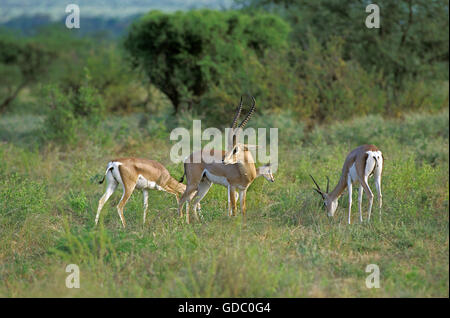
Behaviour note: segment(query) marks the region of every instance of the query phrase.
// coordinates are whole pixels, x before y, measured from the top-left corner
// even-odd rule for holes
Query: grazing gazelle
[[[246,206],[246,192],[248,188],[257,177],[262,176],[273,183],[274,179],[269,165],[256,168],[253,157],[250,151],[253,146],[237,143],[239,133],[243,129],[253,113],[255,108],[255,100],[252,96],[252,106],[249,112],[243,121],[236,127],[237,121],[242,109],[242,98],[231,126],[230,139],[233,139],[232,148],[227,152],[223,151],[205,149],[193,153],[185,160],[184,167],[184,174],[180,181],[182,182],[186,174],[187,182],[186,190],[180,200],[178,209],[180,217],[182,217],[182,209],[185,202],[192,202],[193,210],[195,218],[198,219],[197,210],[197,205],[207,193],[213,184],[219,184],[228,188],[228,216],[235,215],[237,195],[236,190],[239,192],[240,204],[242,214],[245,218]],[[186,222],[189,223],[189,203],[186,209]],[[199,159],[197,162],[193,159]],[[197,191],[195,195],[192,194]]]
[[[348,223],[351,223],[352,188],[352,183],[359,182],[359,190],[358,201],[360,222],[362,222],[362,212],[361,208],[363,191],[364,190],[369,200],[368,220],[370,221],[371,212],[374,196],[368,184],[368,178],[373,174],[378,195],[380,214],[381,215],[382,200],[381,187],[381,177],[384,159],[381,151],[375,145],[363,145],[356,148],[349,153],[344,163],[341,176],[339,182],[333,190],[329,193],[329,180],[327,176],[327,185],[326,192],[322,191],[317,183],[311,175],[311,177],[317,188],[313,189],[322,196],[325,205],[329,216],[333,217],[338,205],[338,199],[342,194],[346,187],[348,187],[349,200]]]
[[[148,206],[148,189],[155,189],[168,192],[175,195],[178,203],[180,196],[184,193],[186,186],[173,178],[165,167],[157,161],[130,157],[131,158],[122,158],[110,161],[107,166],[105,175],[99,183],[102,184],[106,177],[107,183],[106,191],[99,201],[98,209],[95,220],[95,224],[97,225],[101,210],[106,202],[113,193],[119,184],[123,187],[123,195],[117,207],[118,212],[124,228],[126,226],[123,211],[125,205],[133,192],[135,188],[142,189],[144,198],[144,210],[143,219],[144,225]]]

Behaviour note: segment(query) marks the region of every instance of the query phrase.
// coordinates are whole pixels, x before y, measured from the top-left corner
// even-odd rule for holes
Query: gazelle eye
[[[237,153],[237,148],[236,146],[233,150],[233,155]]]

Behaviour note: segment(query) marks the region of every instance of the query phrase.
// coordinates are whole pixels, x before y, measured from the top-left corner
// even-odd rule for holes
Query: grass
[[[123,230],[115,208],[121,194],[118,190],[104,207],[99,228],[93,228],[98,201],[105,188],[96,182],[111,158],[128,155],[155,159],[164,163],[176,179],[182,175],[182,165],[172,164],[169,159],[170,142],[167,133],[150,134],[152,121],[139,124],[139,115],[119,118],[110,117],[101,126],[86,128],[75,145],[65,146],[44,142],[41,116],[27,115],[21,122],[15,114],[0,117],[0,270],[0,297],[123,297],[449,297],[449,229],[448,225],[449,179],[449,113],[445,111],[433,114],[412,114],[393,120],[372,116],[317,127],[305,132],[302,125],[294,122],[286,123],[287,133],[279,126],[280,147],[279,152],[280,165],[273,185],[260,178],[249,189],[247,198],[248,214],[246,225],[240,216],[233,218],[226,217],[226,188],[214,185],[201,204],[205,222],[187,225],[177,217],[175,197],[150,190],[148,222],[142,225],[143,200],[141,192],[134,193],[124,211],[128,228]],[[381,218],[375,208],[372,222],[359,224],[356,202],[353,206],[352,225],[346,225],[348,202],[346,193],[340,200],[337,215],[329,220],[307,174],[312,174],[322,183],[329,174],[332,185],[337,182],[344,158],[350,149],[364,143],[374,143],[384,152],[385,160],[382,183],[384,204]],[[80,289],[65,288],[66,265],[74,263],[80,267]],[[367,264],[377,264],[380,269],[380,289],[368,289],[365,285]],[[268,127],[274,124],[264,119]],[[255,124],[264,120],[256,117]],[[365,195],[363,205],[367,209]]]

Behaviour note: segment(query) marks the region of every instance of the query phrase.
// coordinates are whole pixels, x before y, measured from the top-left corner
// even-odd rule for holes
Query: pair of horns
[[[256,102],[254,97],[250,96],[252,100],[252,105],[248,114],[247,115],[237,127],[237,121],[241,113],[243,106],[243,96],[241,96],[239,105],[236,111],[236,113],[231,126],[232,129],[231,132],[233,135],[233,145],[237,144],[236,143],[237,137],[234,133],[238,128],[243,129],[247,123],[254,112]]]
[[[241,113],[243,105],[243,96],[241,96],[240,102],[238,107],[234,118],[232,123],[231,127],[233,130],[237,128],[244,128],[248,121],[252,115],[254,111],[256,102],[254,97],[252,96],[250,96],[252,100],[252,106],[249,112],[242,122],[236,127],[237,121]]]
[[[315,191],[319,193],[323,198],[325,193],[326,195],[329,191],[329,178],[327,175],[327,181],[326,192],[323,192],[318,184],[312,176],[311,174],[310,176],[317,188],[314,188]]]

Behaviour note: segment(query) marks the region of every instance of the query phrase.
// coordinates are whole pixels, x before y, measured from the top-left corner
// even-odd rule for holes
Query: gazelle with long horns
[[[180,196],[184,193],[186,186],[173,178],[165,167],[158,161],[129,157],[131,158],[122,158],[113,160],[108,163],[104,177],[99,183],[101,184],[106,178],[107,184],[106,191],[99,201],[98,209],[95,220],[95,224],[97,225],[102,208],[106,202],[116,189],[118,185],[122,185],[123,193],[122,197],[117,207],[118,213],[124,228],[126,224],[123,212],[124,207],[135,189],[140,189],[143,191],[144,205],[143,224],[145,222],[148,206],[148,189],[154,189],[167,192],[175,195],[178,203]]]
[[[352,189],[353,183],[359,183],[359,189],[358,202],[360,223],[362,220],[362,210],[361,206],[362,202],[363,190],[369,199],[368,222],[370,219],[374,196],[369,186],[368,181],[369,176],[374,175],[375,184],[378,195],[380,214],[381,215],[382,200],[381,185],[381,177],[384,159],[381,151],[375,145],[362,145],[351,151],[346,158],[342,169],[342,173],[338,183],[333,190],[329,193],[329,179],[327,176],[327,183],[326,192],[322,191],[314,178],[310,175],[313,181],[316,186],[315,191],[320,194],[324,202],[329,217],[333,217],[338,206],[338,199],[342,194],[346,187],[348,187],[349,202],[348,213],[348,223],[351,224]]]
[[[180,200],[178,210],[181,217],[184,203],[188,201],[186,209],[186,222],[189,223],[189,205],[193,206],[193,212],[196,219],[198,219],[197,210],[197,205],[207,193],[213,184],[219,184],[228,188],[228,212],[229,216],[236,214],[236,210],[237,192],[239,192],[240,206],[242,214],[245,218],[246,206],[246,193],[248,188],[257,177],[262,176],[271,182],[275,182],[270,165],[266,165],[258,168],[255,167],[255,163],[251,151],[255,146],[243,144],[237,142],[240,133],[254,112],[256,101],[252,96],[252,105],[250,111],[241,123],[237,127],[237,121],[241,113],[243,105],[242,96],[232,124],[228,140],[233,140],[229,151],[221,151],[205,149],[193,153],[184,161],[184,174],[180,181],[181,183],[186,175],[187,181],[186,190]],[[192,194],[197,191],[195,195]]]

